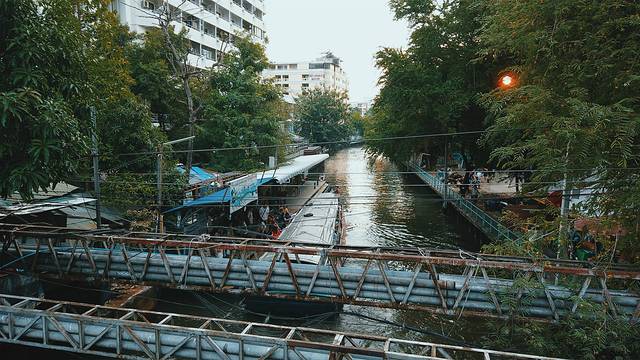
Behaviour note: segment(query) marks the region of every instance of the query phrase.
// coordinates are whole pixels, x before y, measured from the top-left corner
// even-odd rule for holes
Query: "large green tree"
[[[367,130],[367,138],[382,138],[412,136],[418,137],[402,141],[375,141],[368,144],[371,148],[395,159],[404,159],[414,153],[424,152],[443,155],[445,141],[452,143],[452,149],[471,155],[478,162],[482,162],[486,157],[476,143],[478,135],[470,135],[454,137],[419,137],[422,135],[483,130],[484,124],[484,111],[475,104],[476,93],[488,90],[492,83],[492,70],[484,65],[473,61],[479,48],[477,37],[479,26],[477,21],[478,9],[472,0],[446,1],[391,0],[390,5],[397,19],[407,19],[412,30],[409,46],[406,50],[386,48],[376,54],[377,66],[383,71],[380,80],[381,90],[375,101],[370,125]]]
[[[203,119],[199,127],[198,138],[196,142],[199,148],[234,148],[234,150],[195,154],[197,160],[208,162],[217,170],[239,170],[256,168],[267,161],[268,157],[275,155],[276,149],[275,145],[283,143],[284,137],[281,122],[287,119],[282,115],[280,93],[272,83],[262,81],[261,72],[269,65],[263,46],[245,38],[238,37],[234,44],[236,49],[225,56],[220,66],[208,76],[209,93],[202,96]]]
[[[521,1],[479,1],[484,11],[481,54],[485,60],[508,59],[511,65],[503,70],[512,71],[519,78],[517,86],[511,89],[499,89],[484,96],[482,103],[490,112],[493,125],[484,140],[494,146],[499,145],[492,153],[492,157],[508,169],[534,169],[530,189],[545,193],[551,184],[567,183],[567,190],[591,188],[593,192],[584,210],[612,223],[623,224],[628,233],[617,246],[631,257],[640,250],[638,235],[640,224],[640,177],[637,170],[640,165],[640,119],[639,112],[640,86],[638,73],[640,45],[640,6],[637,2],[570,0],[542,1],[525,0]]]
[[[7,196],[17,190],[27,199],[32,193],[61,181],[80,183],[91,178],[90,136],[94,129],[90,119],[91,107],[97,111],[97,131],[103,169],[148,171],[152,163],[128,162],[132,158],[122,159],[118,155],[127,152],[150,151],[162,138],[162,134],[152,126],[149,110],[142,100],[130,91],[134,83],[129,68],[129,61],[125,54],[133,39],[127,28],[119,24],[116,14],[109,10],[109,2],[105,0],[68,0],[35,2],[20,0],[10,0],[0,3],[2,18],[0,25],[0,101],[2,108],[0,119],[0,196]]]
[[[8,0],[0,2],[0,75],[0,103],[2,108],[0,118],[0,196],[5,197],[17,190],[27,198],[34,192],[63,180],[76,171],[87,152],[86,120],[77,115],[88,105],[92,89],[89,79],[88,70],[90,60],[85,45],[87,40],[80,20],[72,15],[76,9],[73,1],[51,1],[35,2],[27,0]]]
[[[352,134],[351,123],[351,113],[346,100],[346,94],[322,88],[316,88],[302,94],[297,98],[294,108],[294,116],[298,133],[312,143],[325,143],[330,148],[335,148],[340,146],[339,142],[347,139]]]

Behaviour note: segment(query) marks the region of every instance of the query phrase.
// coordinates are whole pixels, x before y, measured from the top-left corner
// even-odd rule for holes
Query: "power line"
[[[525,128],[499,129],[489,129],[473,131],[466,131],[416,135],[374,138],[365,138],[362,140],[366,142],[402,140],[438,137],[463,136],[468,135],[474,135],[493,132],[517,131],[541,128],[545,127],[527,127]],[[274,149],[291,145],[289,144],[276,144],[272,145],[239,146],[235,147],[226,147],[199,149],[194,149],[193,153],[202,152],[212,152],[238,150],[269,149]],[[336,141],[329,141],[309,143],[309,146],[313,146],[339,144],[346,144],[350,143],[350,140],[338,140]],[[129,153],[118,154],[117,156],[136,156],[154,154],[158,152],[135,152]],[[190,152],[187,150],[174,150],[168,151],[165,153],[185,153]]]

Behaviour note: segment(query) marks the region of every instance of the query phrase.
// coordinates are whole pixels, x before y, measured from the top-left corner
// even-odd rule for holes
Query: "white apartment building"
[[[302,94],[304,91],[316,88],[323,88],[348,93],[349,87],[348,78],[341,65],[342,61],[331,53],[327,52],[322,57],[310,62],[288,63],[272,63],[268,69],[264,70],[262,75],[263,79],[272,79],[276,85],[281,88],[285,97],[289,96],[296,97]]]
[[[264,20],[264,0],[190,0],[186,1],[178,0],[114,0],[111,7],[118,13],[121,23],[128,25],[131,31],[138,33],[144,33],[147,29],[158,26],[157,14],[163,6],[168,6],[176,19],[173,23],[176,31],[180,31],[184,28],[188,30],[187,36],[191,41],[191,53],[188,58],[192,65],[201,68],[208,68],[214,65],[219,56],[220,51],[227,52],[233,48],[232,41],[236,34],[250,34],[253,40],[264,45],[266,36]]]
[[[356,102],[350,103],[350,106],[358,111],[363,116],[365,116],[372,106],[372,102],[370,101],[368,102]]]

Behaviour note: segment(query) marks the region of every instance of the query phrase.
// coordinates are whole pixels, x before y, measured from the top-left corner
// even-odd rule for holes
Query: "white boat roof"
[[[280,184],[286,183],[290,179],[298,175],[307,173],[312,168],[329,158],[329,154],[319,154],[315,155],[307,155],[296,157],[287,164],[272,170],[268,170],[257,173],[257,179],[275,179]]]
[[[337,194],[333,193],[321,193],[312,198],[293,218],[291,222],[283,231],[279,238],[282,241],[286,241],[307,242],[317,244],[332,244],[334,237],[334,230],[338,220],[339,202]]]
[[[278,239],[283,242],[293,241],[314,244],[333,244],[334,240],[334,231],[338,221],[339,203],[338,195],[334,193],[321,193],[312,198],[309,203],[302,208],[293,218],[291,223],[285,228]],[[319,255],[300,255],[296,257],[303,263],[318,264],[321,259]],[[271,261],[276,254],[267,254],[262,258]]]

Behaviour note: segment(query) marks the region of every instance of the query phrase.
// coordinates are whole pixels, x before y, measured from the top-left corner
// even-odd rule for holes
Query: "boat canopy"
[[[332,244],[334,240],[334,233],[338,217],[339,206],[338,195],[334,193],[322,193],[317,195],[296,214],[289,225],[285,228],[278,239],[285,242],[293,241],[298,242],[306,242],[316,244]]]
[[[272,179],[281,184],[287,183],[292,178],[298,175],[307,173],[311,169],[317,165],[320,164],[330,157],[328,154],[318,154],[316,155],[308,155],[296,157],[289,163],[275,169],[256,173],[258,180],[263,179]]]
[[[334,193],[322,193],[317,195],[296,214],[289,225],[284,229],[278,240],[285,242],[302,242],[312,244],[324,244],[328,245],[335,244],[339,238],[336,232],[336,227],[339,220],[339,211],[340,209],[338,195]],[[319,255],[299,255],[300,261],[313,264],[318,264],[321,259]]]
[[[200,207],[204,207],[209,205],[220,204],[231,202],[234,198],[234,192],[231,187],[226,187],[214,193],[200,198],[192,201],[187,202],[180,206],[167,211],[164,213],[171,213],[185,209],[192,208]],[[256,188],[261,185],[271,180],[271,178],[266,178],[262,179],[258,178],[255,186]]]

